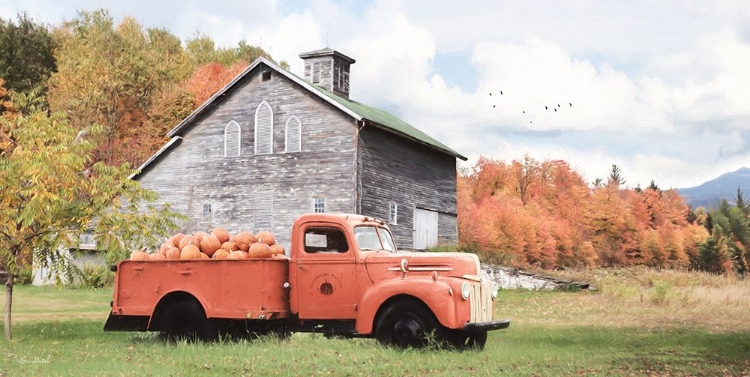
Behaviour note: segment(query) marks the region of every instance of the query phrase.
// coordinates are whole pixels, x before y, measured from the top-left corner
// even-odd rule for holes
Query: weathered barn
[[[171,203],[174,208],[190,218],[182,231],[191,232],[222,226],[231,231],[264,229],[273,231],[282,244],[288,246],[290,228],[296,216],[308,212],[345,212],[377,217],[388,222],[400,247],[422,249],[436,244],[457,242],[456,187],[456,158],[466,158],[419,130],[387,112],[349,99],[349,72],[354,60],[336,51],[327,48],[299,55],[304,61],[304,80],[263,57],[257,60],[168,133],[170,141],[140,167],[140,173],[134,176],[144,187],[157,191],[161,201]]]

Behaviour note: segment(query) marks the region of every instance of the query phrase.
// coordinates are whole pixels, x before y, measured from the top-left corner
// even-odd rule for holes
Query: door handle
[[[184,271],[179,271],[179,273],[185,276],[193,274],[192,273],[192,271],[186,270]]]

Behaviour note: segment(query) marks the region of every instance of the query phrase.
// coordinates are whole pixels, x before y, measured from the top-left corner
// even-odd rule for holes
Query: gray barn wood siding
[[[439,243],[457,243],[456,192],[456,158],[443,153],[439,153],[430,148],[397,136],[368,124],[359,132],[358,158],[361,187],[361,213],[387,220],[391,201],[398,204],[398,220],[396,225],[389,225],[400,248],[411,248],[413,244],[413,218],[414,208],[422,208],[439,212],[438,221]]]
[[[182,143],[165,154],[138,177],[142,185],[159,193],[161,202],[169,202],[178,211],[190,217],[189,221],[182,225],[182,232],[193,232],[221,226],[232,232],[243,230],[253,231],[253,193],[257,191],[273,191],[273,231],[282,245],[289,247],[289,232],[294,219],[302,213],[312,212],[312,198],[325,198],[326,212],[354,212],[355,129],[354,120],[283,76],[273,72],[271,80],[262,82],[259,69],[246,77],[233,88],[220,103],[206,112],[181,134]],[[257,107],[264,100],[269,103],[273,111],[273,154],[254,155],[254,118]],[[236,121],[241,127],[241,155],[237,157],[224,157],[224,128],[230,120]],[[302,132],[301,152],[284,153],[285,124],[292,115],[301,121]],[[203,204],[211,204],[213,209],[211,222],[202,222]]]

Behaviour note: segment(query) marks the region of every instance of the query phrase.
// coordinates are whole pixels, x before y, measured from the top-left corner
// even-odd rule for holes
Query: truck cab
[[[202,338],[213,338],[219,333],[247,329],[255,334],[271,328],[282,332],[322,332],[328,336],[373,337],[383,344],[404,348],[425,346],[430,339],[459,348],[484,348],[488,331],[507,328],[510,321],[493,319],[498,287],[494,283],[483,280],[479,274],[479,260],[475,254],[460,253],[398,252],[388,226],[382,221],[361,215],[316,213],[299,216],[292,227],[289,255],[241,260],[202,260],[122,261],[118,262],[112,310],[104,330],[160,331],[168,335],[192,334]]]

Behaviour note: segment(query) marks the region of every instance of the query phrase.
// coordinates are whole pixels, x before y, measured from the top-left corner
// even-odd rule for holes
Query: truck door
[[[347,239],[346,232],[341,228],[327,224],[311,224],[303,227],[300,242],[294,243],[296,248],[292,262],[290,274],[293,282],[292,289],[292,311],[296,308],[300,319],[356,319],[357,287],[355,256],[351,241]]]

